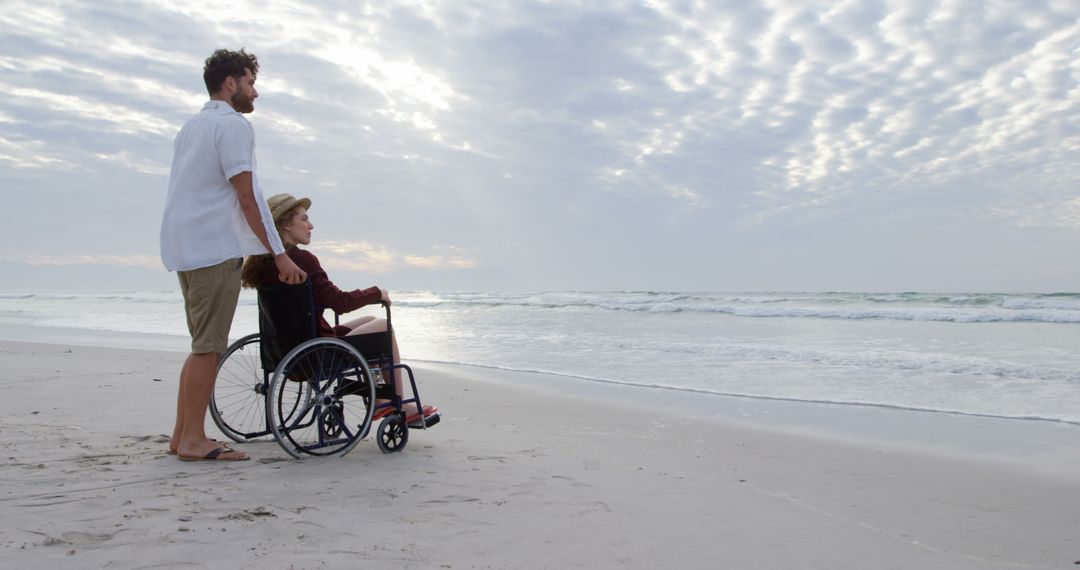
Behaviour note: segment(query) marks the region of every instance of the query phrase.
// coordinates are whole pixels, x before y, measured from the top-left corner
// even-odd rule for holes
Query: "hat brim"
[[[311,206],[311,200],[308,198],[296,198],[290,195],[282,194],[270,198],[270,202],[285,197],[281,202],[274,204],[270,204],[271,213],[275,223],[279,222],[287,212],[299,206],[304,208],[305,210],[309,210]]]

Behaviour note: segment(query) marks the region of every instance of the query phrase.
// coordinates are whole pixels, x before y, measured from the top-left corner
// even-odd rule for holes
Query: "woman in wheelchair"
[[[370,304],[383,303],[390,305],[390,296],[386,290],[376,286],[348,291],[343,291],[330,280],[315,255],[296,246],[310,244],[313,227],[308,212],[312,202],[307,198],[296,198],[288,194],[278,194],[267,199],[275,224],[287,253],[291,260],[306,273],[311,281],[315,304],[319,307],[331,309],[339,314],[346,313]],[[319,336],[336,337],[382,332],[387,330],[386,319],[366,316],[332,327],[320,313],[318,321]],[[252,288],[280,283],[277,269],[270,255],[249,256],[245,261],[242,272],[243,287]],[[414,404],[408,404],[404,411],[409,423],[421,420]],[[401,370],[394,370],[395,390],[399,397],[403,394]],[[393,363],[400,363],[396,337],[391,330]],[[424,405],[424,417],[428,416],[438,411],[433,407]]]

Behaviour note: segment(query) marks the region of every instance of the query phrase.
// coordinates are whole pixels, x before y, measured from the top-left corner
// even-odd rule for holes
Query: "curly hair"
[[[257,57],[253,54],[247,54],[242,47],[238,52],[225,49],[218,49],[205,61],[203,77],[208,92],[211,96],[220,91],[226,78],[231,77],[238,79],[245,75],[245,70],[250,70],[252,76],[256,76],[259,69]]]

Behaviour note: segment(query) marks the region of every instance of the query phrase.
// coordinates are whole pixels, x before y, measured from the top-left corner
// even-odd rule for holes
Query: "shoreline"
[[[1068,449],[991,453],[991,448],[959,454],[913,437],[838,438],[793,425],[778,407],[728,401],[723,410],[690,409],[689,401],[612,389],[568,393],[553,379],[443,365],[415,365],[424,400],[439,406],[445,419],[430,431],[414,431],[403,453],[384,456],[369,438],[345,457],[293,461],[272,441],[239,444],[254,460],[237,464],[181,463],[164,453],[175,404],[175,379],[184,353],[0,342],[0,383],[8,396],[0,405],[5,487],[0,495],[0,555],[16,567],[43,563],[53,567],[334,567],[374,564],[416,568],[642,568],[671,563],[672,552],[687,564],[741,568],[1062,568],[1080,559],[1074,538],[1080,531],[1080,469],[1066,457]],[[943,422],[967,425],[953,444],[977,434],[983,442],[1005,440],[1004,449],[1021,449],[1025,435],[999,421]],[[896,428],[931,422],[909,415],[894,419]],[[922,426],[931,436],[943,426]]]
[[[709,394],[606,383],[596,383],[555,375],[460,365],[424,362],[421,367],[454,377],[466,377],[487,383],[525,388],[560,397],[572,398],[602,406],[612,405],[634,409],[641,414],[673,415],[692,422],[709,422],[718,426],[774,433],[780,435],[862,447],[895,449],[918,454],[992,463],[1002,467],[1068,479],[1080,479],[1080,427],[1068,423],[881,407]]]
[[[890,445],[920,451],[1035,466],[1049,472],[1060,470],[1080,476],[1080,424],[1064,420],[997,416],[862,403],[822,402],[738,394],[725,394],[674,387],[651,386],[541,371],[507,369],[493,366],[409,359],[405,354],[404,363],[450,374],[545,390],[564,395],[595,400],[603,404],[608,398],[625,405],[649,408],[659,407],[684,411],[693,416],[754,428],[865,445]],[[48,345],[187,354],[188,337],[158,334],[105,331],[57,327],[15,327],[0,320],[0,343],[37,343]],[[14,337],[23,332],[24,339]]]

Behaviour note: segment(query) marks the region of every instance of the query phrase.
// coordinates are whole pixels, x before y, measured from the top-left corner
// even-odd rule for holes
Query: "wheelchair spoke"
[[[294,350],[284,360],[274,378],[273,397],[274,403],[272,424],[284,448],[296,457],[303,453],[315,455],[328,455],[348,452],[367,431],[372,413],[373,389],[362,355],[340,341],[327,339],[323,341],[315,340]]]
[[[308,396],[307,401],[299,411],[296,409],[302,396],[303,388],[300,388],[300,394],[297,394],[296,400],[293,404],[293,408],[286,417],[282,412],[282,418],[286,420],[296,417],[292,424],[286,424],[288,429],[296,429],[302,419],[306,417],[311,410],[317,404],[312,397]]]
[[[210,412],[215,423],[224,434],[235,441],[243,441],[266,433],[265,420],[265,403],[261,389],[265,381],[261,368],[260,335],[248,335],[229,346],[218,367],[210,404]]]

